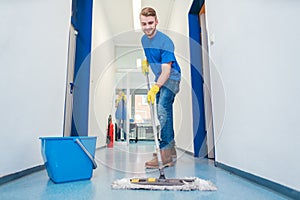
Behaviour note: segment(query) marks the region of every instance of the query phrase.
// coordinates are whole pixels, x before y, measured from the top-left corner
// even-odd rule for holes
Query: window
[[[149,106],[147,102],[147,95],[135,95],[135,122],[138,123],[149,123],[151,121],[150,110]]]

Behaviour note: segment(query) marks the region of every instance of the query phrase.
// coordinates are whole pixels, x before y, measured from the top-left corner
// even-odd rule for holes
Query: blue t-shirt
[[[118,102],[116,111],[115,115],[116,119],[121,120],[126,120],[126,108],[125,101],[126,100],[122,99]]]
[[[181,70],[179,65],[175,57],[174,52],[174,45],[172,41],[168,36],[163,33],[159,31],[157,31],[155,36],[154,37],[150,39],[145,35],[142,36],[141,40],[145,55],[155,76],[155,81],[158,81],[157,80],[160,75],[162,71],[161,64],[166,63],[172,62],[171,68],[171,72],[169,78],[169,79],[173,80],[180,81],[181,77]]]

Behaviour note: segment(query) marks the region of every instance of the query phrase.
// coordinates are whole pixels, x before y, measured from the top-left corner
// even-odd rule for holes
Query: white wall
[[[114,49],[114,45],[109,27],[107,23],[107,18],[104,11],[102,6],[101,1],[94,1],[93,10],[92,40],[91,70],[90,83],[90,95],[89,118],[89,135],[93,135],[97,136],[97,147],[105,146],[106,142],[106,131],[108,118],[109,114],[112,114],[114,93],[115,77],[115,67],[113,62],[115,54]]]
[[[1,149],[0,154],[0,177],[39,165],[43,164],[41,155],[39,136],[62,136],[65,87],[66,80],[68,37],[71,4],[70,1],[50,0],[39,1],[35,0],[29,0],[27,1],[1,1],[0,12],[0,26],[2,27],[0,33],[0,81],[1,101],[0,108],[1,136],[0,145]]]
[[[300,46],[299,9],[300,1],[286,1],[282,0],[266,1],[213,0],[207,2],[207,18],[209,34],[215,36],[215,43],[210,47],[211,65],[214,71],[212,75],[213,109],[215,133],[218,134],[216,144],[216,161],[270,180],[300,191],[300,159],[299,155],[300,149],[300,128],[299,124],[300,114],[300,81],[299,77],[300,71],[300,62],[299,58]],[[221,79],[223,85],[218,84]],[[224,91],[219,90],[224,86]]]
[[[175,51],[176,57],[180,65],[182,73],[182,79],[181,84],[180,91],[176,97],[174,105],[174,121],[175,135],[176,145],[180,148],[184,149],[190,152],[194,153],[193,136],[192,104],[192,96],[193,94],[191,85],[190,66],[189,42],[188,21],[188,12],[190,8],[192,1],[180,0],[174,2],[172,15],[170,16],[170,20],[167,33],[173,40],[175,47]]]

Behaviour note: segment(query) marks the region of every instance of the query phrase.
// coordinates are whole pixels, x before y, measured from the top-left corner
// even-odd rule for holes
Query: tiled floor
[[[265,188],[259,186],[239,177],[233,175],[221,169],[215,167],[210,160],[195,158],[181,151],[178,151],[178,160],[176,166],[165,169],[165,173],[168,178],[194,177],[194,176],[211,181],[217,186],[218,190],[210,192],[206,191],[192,191],[188,192],[178,191],[160,191],[138,190],[115,190],[111,189],[111,183],[115,180],[119,179],[139,176],[152,177],[158,177],[158,171],[144,169],[144,162],[150,159],[154,150],[154,142],[138,142],[137,144],[131,143],[128,147],[125,143],[116,145],[111,149],[104,148],[97,150],[96,157],[98,168],[94,170],[93,177],[89,180],[72,182],[59,184],[55,184],[48,178],[46,170],[41,171],[9,183],[0,186],[0,200],[24,200],[29,199],[35,200],[39,199],[48,200],[58,199],[62,200],[66,199],[70,200],[93,199],[115,199],[130,200],[163,199],[167,200],[176,199],[219,199],[230,200],[234,199],[241,200],[268,200],[287,199],[287,198]]]

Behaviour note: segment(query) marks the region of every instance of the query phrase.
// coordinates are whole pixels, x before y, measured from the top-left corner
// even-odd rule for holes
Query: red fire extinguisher
[[[111,115],[109,115],[108,122],[107,134],[107,138],[106,143],[108,148],[112,148],[113,147],[114,137],[114,126],[112,122],[112,118]]]

